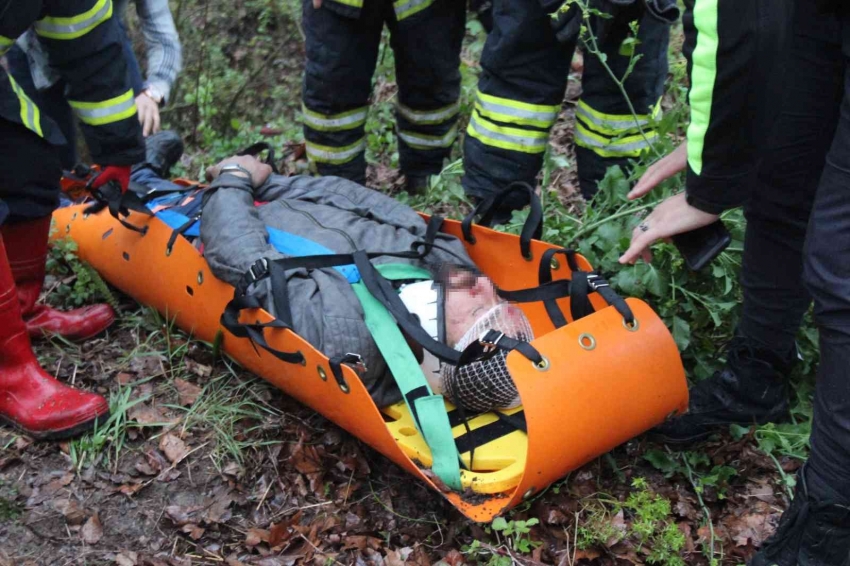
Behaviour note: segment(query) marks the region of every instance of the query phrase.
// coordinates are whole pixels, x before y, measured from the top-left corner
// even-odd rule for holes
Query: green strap
[[[361,280],[352,286],[364,310],[365,322],[400,389],[411,413],[418,416],[417,425],[431,451],[433,472],[449,487],[457,491],[461,490],[459,458],[442,396],[433,394],[416,359],[392,316],[383,305],[369,291]],[[411,279],[430,279],[431,275],[427,270],[404,264],[386,264],[375,266],[381,275],[390,280]],[[413,401],[413,408],[407,398],[408,393],[424,386],[429,394]]]

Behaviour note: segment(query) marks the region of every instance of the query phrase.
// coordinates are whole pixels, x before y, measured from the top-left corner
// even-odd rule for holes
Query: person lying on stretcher
[[[214,275],[235,286],[258,260],[357,251],[405,252],[416,249],[426,237],[426,223],[413,209],[385,195],[342,178],[273,175],[270,166],[251,156],[229,157],[206,171],[211,188],[203,209],[200,232],[206,258]],[[371,263],[403,263],[426,269],[432,276],[426,280],[393,281],[403,303],[431,336],[460,351],[491,328],[517,340],[530,341],[533,337],[530,324],[521,310],[499,299],[493,281],[478,272],[459,239],[438,232],[431,252],[421,258],[377,257]],[[401,394],[364,321],[364,311],[352,287],[352,266],[337,268],[287,270],[285,286],[290,305],[293,330],[330,358],[352,352],[361,356],[366,368],[360,376],[378,407],[401,401]],[[516,407],[520,403],[517,390],[507,370],[504,353],[458,368],[442,362],[408,338],[408,342],[434,391],[475,412]],[[276,315],[272,289],[274,282],[269,278],[256,283],[253,293],[271,314]]]

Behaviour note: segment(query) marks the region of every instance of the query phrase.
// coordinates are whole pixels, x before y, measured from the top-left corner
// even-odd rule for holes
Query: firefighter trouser
[[[458,102],[461,80],[459,67],[461,44],[465,28],[465,3],[454,0],[438,0],[418,13],[399,19],[390,0],[366,0],[358,18],[349,18],[325,7],[314,9],[311,0],[303,0],[303,15],[307,58],[303,90],[303,115],[307,154],[319,174],[341,176],[360,183],[365,183],[365,125],[384,21],[388,24],[395,61],[398,90],[396,113],[400,166],[407,176],[422,176],[439,173],[457,135]]]
[[[59,204],[61,169],[58,146],[51,144],[22,125],[0,118],[0,223],[30,220],[50,215]]]
[[[543,11],[538,0],[496,0],[494,6],[494,27],[486,42],[482,56],[477,98],[464,143],[464,190],[473,198],[484,198],[516,180],[533,184],[541,167],[550,131],[557,118],[563,100],[575,46],[557,42],[550,25],[551,17]],[[645,14],[639,23],[638,44],[633,53],[641,56],[625,83],[626,90],[637,115],[636,119],[619,89],[595,55],[584,56],[583,92],[576,111],[575,138],[581,189],[586,198],[592,196],[608,167],[617,164],[623,165],[647,151],[656,135],[651,126],[652,118],[657,115],[667,71],[667,52],[670,26]],[[631,58],[621,46],[604,45],[607,63],[619,78],[625,75]],[[525,204],[518,194],[505,208],[517,208]]]

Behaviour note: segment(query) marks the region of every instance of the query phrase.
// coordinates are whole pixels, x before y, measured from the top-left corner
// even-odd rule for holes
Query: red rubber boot
[[[32,351],[27,329],[21,317],[18,297],[12,273],[8,263],[2,237],[0,237],[0,419],[36,438],[53,440],[71,437],[90,429],[98,421],[103,424],[108,418],[109,409],[107,401],[101,396],[74,389],[59,382],[41,368]]]
[[[115,314],[112,308],[105,304],[93,305],[69,311],[60,311],[44,304],[37,303],[43,284],[45,276],[48,240],[51,218],[49,217],[13,224],[4,224],[0,229],[0,234],[6,242],[9,263],[18,291],[22,315],[30,336],[35,338],[47,335],[58,335],[73,341],[81,341],[101,333],[115,321]]]

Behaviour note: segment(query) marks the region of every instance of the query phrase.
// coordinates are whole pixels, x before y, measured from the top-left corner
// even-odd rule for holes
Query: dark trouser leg
[[[319,174],[340,176],[362,184],[365,183],[365,124],[384,16],[381,2],[366,2],[360,17],[355,19],[340,15],[331,9],[332,2],[327,2],[322,8],[314,9],[311,0],[303,0],[303,27],[305,32],[307,58],[303,88],[304,116],[304,130],[308,156],[315,165]]]
[[[651,126],[652,119],[658,116],[668,69],[667,52],[671,26],[645,13],[639,23],[638,42],[633,58],[627,53],[621,53],[619,45],[603,45],[602,49],[607,57],[607,64],[618,78],[625,76],[634,57],[640,57],[623,85],[637,116],[633,115],[626,99],[597,56],[586,52],[582,84],[582,94],[576,114],[576,153],[580,185],[583,196],[588,199],[595,195],[598,183],[604,176],[608,168],[617,165],[626,168],[630,159],[636,159],[650,150],[657,134]]]
[[[540,169],[548,141],[549,132],[557,117],[564,96],[574,45],[559,44],[551,28],[550,17],[542,9],[538,0],[496,0],[494,7],[494,27],[487,39],[481,61],[482,71],[479,81],[479,94],[464,141],[464,161],[465,173],[462,183],[467,194],[475,199],[485,198],[499,191],[515,180],[533,184]],[[524,206],[526,200],[518,196],[505,204],[506,211]]]
[[[440,173],[444,159],[448,158],[457,135],[458,101],[461,83],[460,64],[460,51],[465,29],[465,6],[464,2],[438,1],[418,13],[408,16],[396,22],[396,18],[390,18],[391,42],[395,54],[396,74],[399,91],[396,113],[398,125],[398,138],[401,170],[407,175],[421,177]]]
[[[850,72],[846,77],[846,93],[841,109],[841,116],[816,197],[806,240],[804,278],[815,304],[815,320],[820,330],[821,358],[816,387],[813,427],[811,439],[812,450],[809,462],[809,473],[831,486],[850,503]],[[850,38],[845,43],[845,63],[850,60]],[[850,26],[846,26],[843,33],[850,34]]]
[[[802,282],[803,262],[803,244],[818,184],[838,120],[840,104],[844,89],[840,45],[840,31],[837,19],[816,14],[811,7],[801,6],[798,14],[791,54],[785,67],[788,78],[782,108],[759,170],[758,181],[744,212],[748,221],[741,274],[744,297],[741,320],[736,333],[787,359],[793,355],[795,337],[811,299]]]
[[[51,215],[59,203],[61,168],[56,148],[23,126],[0,118],[0,178],[0,200],[8,208],[9,214],[6,222],[16,222],[37,219]]]
[[[61,146],[55,146],[54,150],[59,153],[62,168],[70,170],[78,163],[78,157],[76,149],[76,130],[75,119],[72,110],[65,97],[65,83],[62,79],[46,90],[37,90],[32,79],[29,63],[25,53],[15,44],[6,55],[10,73],[29,96],[39,107],[40,111],[54,120],[65,137],[67,143]]]

